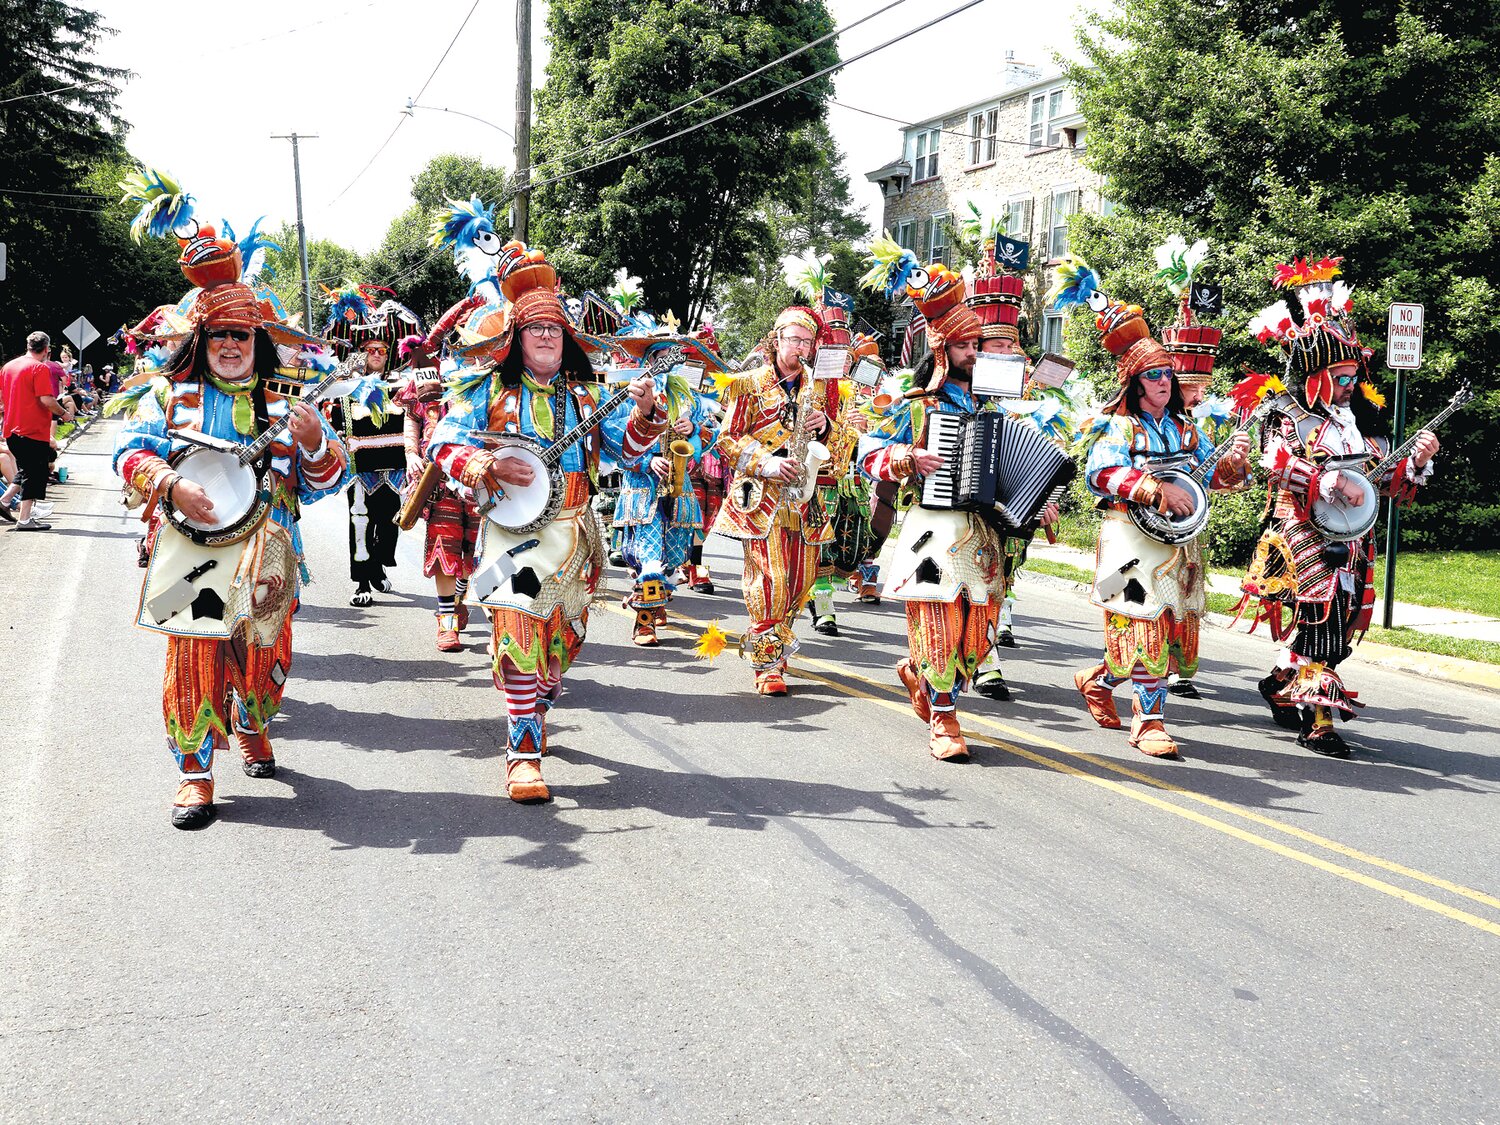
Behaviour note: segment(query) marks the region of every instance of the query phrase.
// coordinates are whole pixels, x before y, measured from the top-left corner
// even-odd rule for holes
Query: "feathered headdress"
[[[787,284],[810,304],[821,303],[825,289],[829,286],[828,263],[833,259],[831,254],[818,255],[810,248],[800,256],[788,256],[782,259],[783,276]]]
[[[322,287],[328,307],[328,320],[324,330],[326,334],[334,334],[346,339],[352,339],[356,327],[369,323],[375,313],[371,297],[364,286],[347,281],[337,288]]]
[[[282,246],[260,234],[260,225],[265,216],[256,219],[245,236],[237,239],[234,230],[227,219],[221,221],[221,226],[224,238],[236,242],[240,253],[242,264],[241,280],[250,283],[262,274],[272,276],[274,272],[267,267],[263,267],[263,250],[282,250]]]
[[[1175,371],[1172,357],[1152,336],[1140,306],[1127,304],[1111,298],[1103,291],[1098,276],[1083,259],[1070,254],[1064,258],[1058,269],[1058,278],[1048,295],[1048,302],[1054,310],[1064,310],[1083,304],[1096,314],[1096,326],[1101,333],[1101,343],[1116,359],[1120,391],[1100,409],[1106,415],[1125,413],[1126,392],[1132,379],[1142,372],[1164,368]]]
[[[919,292],[929,284],[927,274],[911,251],[900,247],[886,232],[883,237],[875,239],[871,246],[868,257],[872,264],[865,274],[858,279],[859,286],[871,291],[883,292],[888,299],[894,300],[903,295],[914,295],[905,293],[909,286]]]
[[[1209,248],[1207,241],[1200,238],[1189,247],[1181,234],[1174,234],[1154,252],[1159,271],[1154,275],[1179,302],[1177,320],[1162,331],[1162,342],[1171,355],[1180,382],[1185,385],[1206,387],[1210,380],[1223,336],[1223,329],[1195,323],[1190,306],[1190,291],[1198,270],[1208,256]]]
[[[627,269],[623,267],[616,272],[614,288],[607,292],[608,299],[627,317],[633,314],[643,298],[643,293],[640,277],[629,274]]]
[[[429,243],[435,248],[449,250],[460,273],[471,282],[471,293],[486,282],[498,280],[498,258],[502,251],[502,242],[494,226],[494,212],[475,195],[465,202],[449,199],[446,206],[434,209],[429,226]]]
[[[1172,234],[1164,244],[1156,249],[1155,254],[1158,270],[1155,276],[1174,297],[1186,303],[1192,281],[1199,267],[1207,257],[1209,248],[1206,240],[1200,238],[1189,247],[1181,234]]]
[[[1368,361],[1372,353],[1359,342],[1352,319],[1352,287],[1336,279],[1343,258],[1326,257],[1313,264],[1303,257],[1275,267],[1272,281],[1276,288],[1291,290],[1291,298],[1280,300],[1262,310],[1250,321],[1249,330],[1263,344],[1277,343],[1286,358],[1287,372],[1305,377],[1301,393],[1309,406],[1331,403],[1334,383],[1327,370],[1331,365],[1356,363],[1368,381]]]

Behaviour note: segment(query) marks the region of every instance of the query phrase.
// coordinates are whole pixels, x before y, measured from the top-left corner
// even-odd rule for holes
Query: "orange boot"
[[[659,639],[656,632],[657,623],[655,611],[648,609],[637,609],[636,614],[636,621],[633,632],[632,641],[636,646],[649,647],[659,645]]]
[[[193,830],[205,827],[215,819],[217,811],[213,802],[214,784],[210,773],[183,775],[180,781],[171,815],[171,823],[176,829]]]
[[[253,778],[270,778],[276,775],[276,764],[268,735],[264,731],[254,732],[241,731],[236,724],[234,735],[240,751],[243,773]]]
[[[911,660],[908,656],[897,663],[896,672],[902,684],[908,691],[913,711],[923,723],[930,722],[931,716],[930,705],[920,679]]]
[[[458,631],[458,619],[456,613],[452,614],[438,613],[437,618],[437,636],[436,647],[439,652],[455,652],[463,650]]]
[[[968,759],[969,752],[955,713],[951,711],[933,712],[930,721],[930,736],[929,751],[934,759],[947,761],[959,761]]]
[[[1132,703],[1133,719],[1129,743],[1145,754],[1155,757],[1175,757],[1178,753],[1178,746],[1166,731],[1161,717],[1143,715],[1138,698]]]
[[[510,720],[506,762],[505,786],[508,797],[518,803],[536,803],[550,800],[550,791],[542,776],[540,761],[546,750],[545,726],[540,716],[534,715],[526,718]]]
[[[1116,707],[1111,690],[1100,681],[1100,677],[1107,671],[1106,665],[1101,662],[1094,667],[1075,673],[1075,685],[1082,696],[1091,716],[1099,726],[1108,729],[1116,729],[1122,725]]]

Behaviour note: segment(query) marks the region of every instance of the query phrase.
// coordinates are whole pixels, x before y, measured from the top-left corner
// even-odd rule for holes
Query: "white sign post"
[[[85,317],[80,317],[64,329],[64,334],[79,350],[80,356],[84,349],[99,338],[99,333]]]
[[[1389,307],[1386,364],[1392,370],[1414,370],[1420,367],[1423,349],[1424,308],[1422,304],[1395,302]]]

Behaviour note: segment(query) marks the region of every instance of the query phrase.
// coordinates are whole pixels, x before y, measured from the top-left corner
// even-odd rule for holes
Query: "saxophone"
[[[788,507],[802,504],[811,499],[815,491],[819,467],[831,457],[826,445],[811,439],[803,424],[812,404],[815,382],[812,369],[804,363],[801,389],[798,395],[794,418],[795,432],[787,450],[787,458],[799,466],[797,476],[782,486],[782,500]]]
[[[687,494],[687,475],[690,461],[694,454],[693,443],[675,434],[672,428],[683,415],[678,398],[668,385],[665,394],[668,405],[668,425],[660,440],[658,455],[669,461],[671,468],[664,485],[666,498],[677,499]]]

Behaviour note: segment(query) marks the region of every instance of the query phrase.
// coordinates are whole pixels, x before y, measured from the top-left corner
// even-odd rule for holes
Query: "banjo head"
[[[174,467],[185,478],[203,487],[214,507],[213,516],[207,521],[192,520],[179,513],[178,523],[203,532],[215,532],[233,527],[256,508],[259,498],[258,480],[254,471],[232,454],[216,450],[198,449],[180,459]]]
[[[527,485],[505,484],[486,513],[489,519],[501,528],[517,532],[533,530],[550,522],[559,509],[562,496],[561,470],[547,465],[535,450],[525,445],[504,445],[494,450],[495,455],[520,461],[533,470],[533,480]]]
[[[1162,513],[1153,508],[1137,504],[1130,505],[1129,515],[1138,528],[1151,539],[1167,545],[1175,545],[1195,539],[1206,527],[1209,511],[1209,501],[1206,491],[1189,473],[1177,468],[1156,468],[1152,474],[1162,481],[1181,488],[1192,496],[1195,506],[1193,512],[1182,516]]]
[[[1372,482],[1363,474],[1354,469],[1344,468],[1339,470],[1342,483],[1357,485],[1361,493],[1360,502],[1351,504],[1340,500],[1316,500],[1312,506],[1311,521],[1318,532],[1328,539],[1338,542],[1350,542],[1361,538],[1375,526],[1379,510],[1379,494]]]

